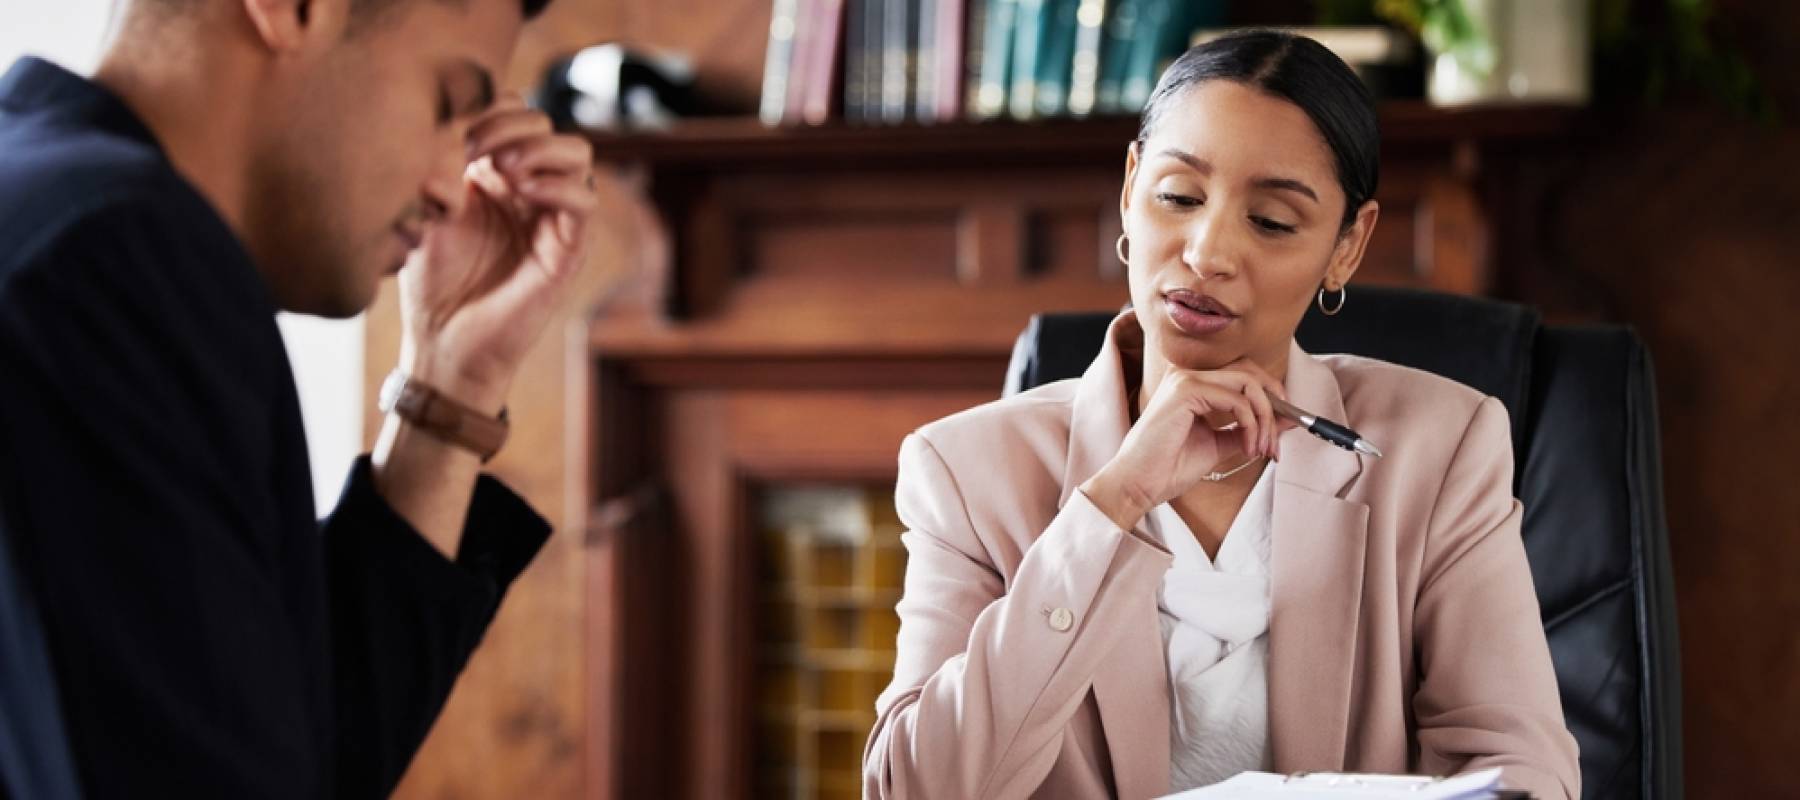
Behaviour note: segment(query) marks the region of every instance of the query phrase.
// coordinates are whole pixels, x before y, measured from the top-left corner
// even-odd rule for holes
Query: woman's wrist
[[[1149,510],[1150,504],[1147,497],[1141,490],[1133,488],[1130,484],[1116,479],[1109,470],[1104,469],[1080,485],[1079,490],[1092,503],[1121,529],[1128,530],[1135,528]]]

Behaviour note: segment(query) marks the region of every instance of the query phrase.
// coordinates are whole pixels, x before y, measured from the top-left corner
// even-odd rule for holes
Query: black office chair
[[[1534,578],[1568,725],[1579,743],[1584,798],[1680,798],[1681,790],[1679,659],[1675,609],[1662,500],[1656,404],[1650,357],[1631,330],[1614,326],[1545,326],[1531,308],[1486,300],[1409,290],[1357,287],[1341,315],[1326,318],[1314,308],[1301,323],[1296,338],[1309,353],[1353,353],[1419,368],[1454,379],[1503,401],[1511,414],[1516,461],[1515,492],[1524,503],[1523,537]],[[1098,353],[1113,313],[1038,315],[1018,340],[1007,375],[1006,394],[1080,375]]]

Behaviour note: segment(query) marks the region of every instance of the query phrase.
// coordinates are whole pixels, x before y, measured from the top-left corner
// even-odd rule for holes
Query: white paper
[[[1245,772],[1220,783],[1167,796],[1167,800],[1469,800],[1486,797],[1497,790],[1501,771],[1497,767],[1442,780],[1413,776],[1334,773],[1313,773],[1298,777],[1262,772]]]

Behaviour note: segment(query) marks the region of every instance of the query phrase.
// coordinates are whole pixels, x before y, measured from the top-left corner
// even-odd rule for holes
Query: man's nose
[[[468,165],[467,152],[462,139],[458,137],[453,146],[442,147],[433,160],[430,171],[421,187],[422,201],[425,207],[427,219],[434,220],[459,213],[464,196],[464,177]]]

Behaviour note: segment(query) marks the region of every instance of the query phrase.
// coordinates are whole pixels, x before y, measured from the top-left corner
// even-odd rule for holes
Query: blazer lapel
[[[1328,444],[1297,428],[1280,435],[1281,462],[1277,465],[1271,537],[1272,600],[1268,668],[1268,694],[1273,768],[1279,772],[1342,770],[1344,763],[1356,638],[1362,593],[1368,518],[1367,505],[1342,499],[1363,469],[1363,457]],[[1347,419],[1339,386],[1331,370],[1295,345],[1291,348],[1286,384],[1289,398],[1300,407],[1339,422],[1355,425]]]
[[[1170,718],[1167,670],[1153,594],[1138,613],[1131,613],[1120,643],[1099,667],[1092,685],[1111,764],[1117,796],[1129,798],[1162,796],[1168,792]],[[1083,375],[1073,402],[1069,447],[1059,507],[1117,452],[1132,422],[1129,409],[1141,352],[1141,331],[1132,312],[1126,311],[1112,322],[1102,352]]]

